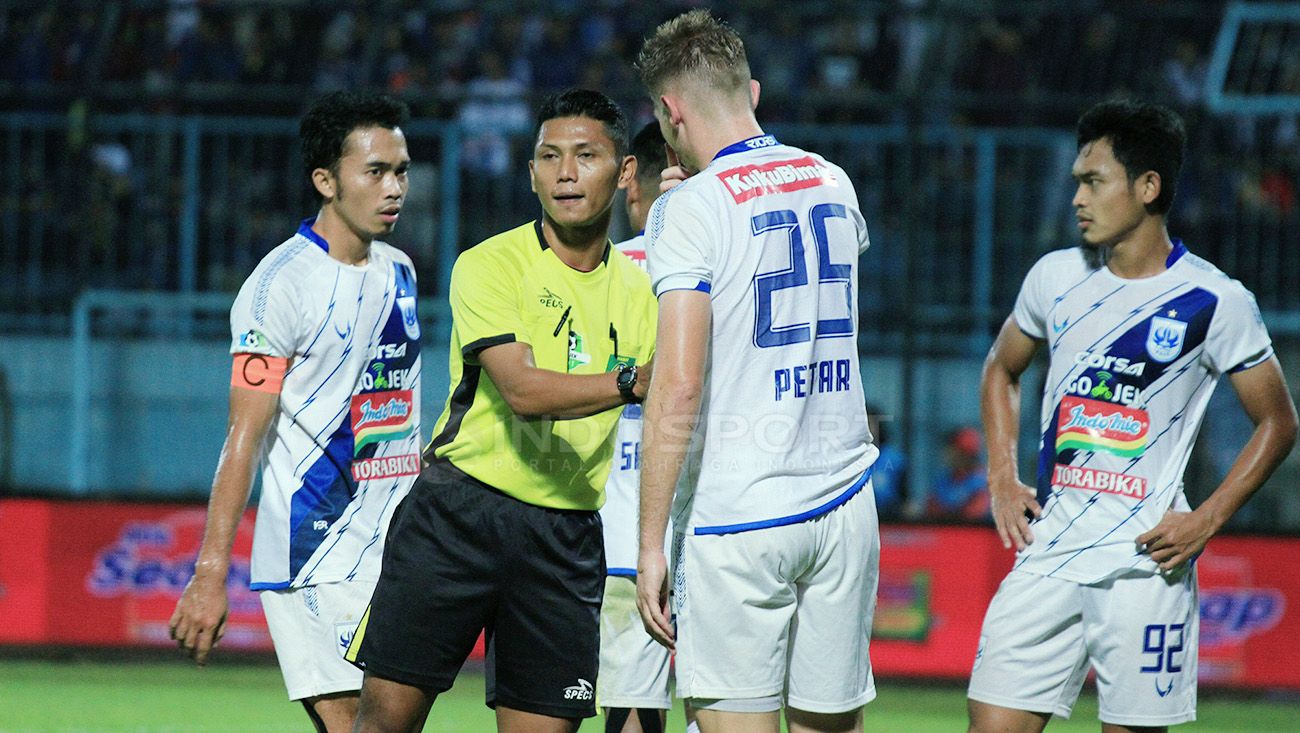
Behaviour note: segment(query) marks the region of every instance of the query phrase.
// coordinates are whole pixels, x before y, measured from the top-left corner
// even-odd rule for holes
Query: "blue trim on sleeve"
[[[637,571],[633,568],[623,568],[611,567],[607,569],[607,576],[635,578],[637,577]]]
[[[279,583],[250,583],[249,587],[251,591],[282,590],[291,587],[291,581],[284,581]]]
[[[799,514],[747,523],[698,527],[693,530],[694,535],[718,535],[783,526],[803,522],[830,512],[842,505],[858,493],[868,482],[873,470],[869,468],[849,489],[823,505]]]
[[[1234,367],[1228,370],[1228,373],[1235,374],[1250,369],[1263,363],[1274,355],[1274,350],[1271,346],[1257,358],[1249,359]]]
[[[669,288],[659,291],[658,296],[659,297],[668,292],[684,290],[694,291],[698,292],[711,293],[711,283],[704,280],[699,280],[697,284],[693,287],[675,287]]]
[[[301,221],[297,233],[313,242],[325,252],[329,253],[329,246],[328,242],[311,228],[318,217],[310,217]]]

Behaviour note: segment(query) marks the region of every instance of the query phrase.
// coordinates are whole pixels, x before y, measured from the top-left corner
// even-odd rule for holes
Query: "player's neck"
[[[700,142],[693,146],[700,168],[708,166],[720,151],[735,143],[765,134],[763,130],[752,115],[740,115],[706,121]]]
[[[541,227],[546,243],[563,263],[576,270],[583,272],[590,272],[596,269],[604,259],[608,237],[608,230],[611,213],[607,212],[590,224],[579,226],[563,226],[555,222],[548,216],[543,214]]]
[[[1123,279],[1140,279],[1157,275],[1167,269],[1166,263],[1173,247],[1162,218],[1154,218],[1145,222],[1128,237],[1114,246],[1106,265],[1113,274]]]
[[[326,205],[321,210],[312,226],[312,230],[327,242],[329,256],[347,265],[362,266],[366,264],[369,258],[371,241],[361,237]]]

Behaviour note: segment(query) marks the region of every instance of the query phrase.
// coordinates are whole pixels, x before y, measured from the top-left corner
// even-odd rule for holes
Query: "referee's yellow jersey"
[[[489,238],[459,256],[452,273],[450,293],[452,324],[450,359],[451,389],[446,406],[436,425],[425,458],[448,460],[462,471],[521,501],[548,508],[594,510],[601,506],[613,448],[612,437],[621,409],[612,409],[584,419],[522,419],[514,414],[476,358],[486,347],[515,342],[529,343],[538,368],[574,374],[596,374],[612,371],[617,363],[642,364],[652,358],[658,308],[647,275],[631,260],[607,244],[605,259],[593,272],[580,272],[564,264],[546,244],[537,221]]]

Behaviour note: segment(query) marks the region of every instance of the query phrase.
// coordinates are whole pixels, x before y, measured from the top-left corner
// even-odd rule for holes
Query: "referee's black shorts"
[[[360,667],[377,676],[441,692],[449,689],[482,630],[487,630],[487,704],[561,718],[589,717],[595,715],[594,696],[598,661],[599,617],[605,571],[602,531],[598,512],[547,509],[516,500],[469,476],[444,461],[426,467],[396,511],[387,536],[381,575],[368,612],[347,655]]]

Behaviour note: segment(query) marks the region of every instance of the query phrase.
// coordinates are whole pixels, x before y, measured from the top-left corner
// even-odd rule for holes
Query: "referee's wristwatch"
[[[616,381],[617,387],[622,398],[626,403],[639,403],[643,401],[633,392],[638,379],[638,368],[634,365],[619,363],[616,369]]]

